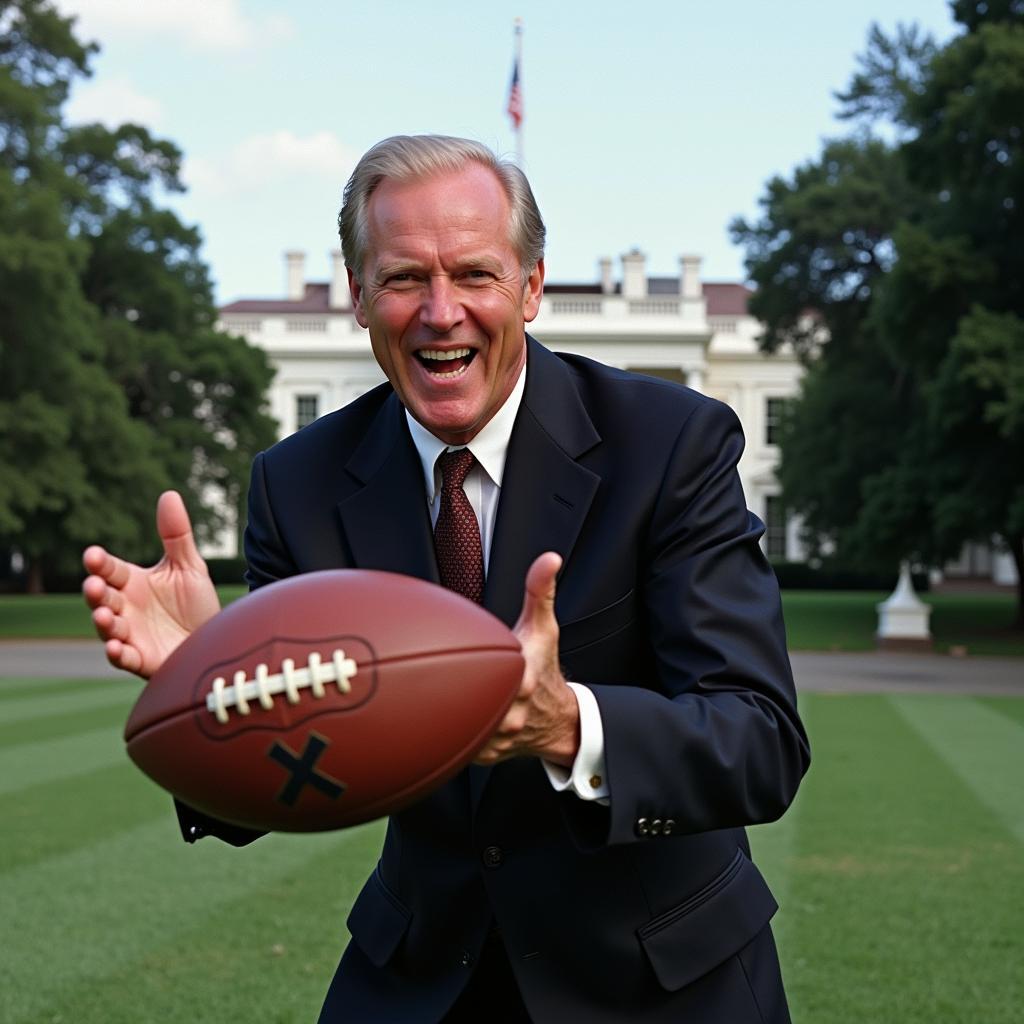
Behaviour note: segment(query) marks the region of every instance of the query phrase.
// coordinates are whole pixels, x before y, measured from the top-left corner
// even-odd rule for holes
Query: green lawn
[[[316,836],[270,836],[241,851],[208,840],[190,848],[179,837],[168,798],[136,771],[124,755],[120,729],[137,689],[120,681],[0,680],[0,893],[0,987],[4,1024],[97,1024],[299,1022],[313,1021],[345,939],[345,911],[375,860],[382,826]],[[775,925],[796,1024],[1010,1024],[1020,1019],[1024,989],[1024,699],[907,695],[836,696],[811,693],[801,699],[814,750],[814,764],[794,807],[781,822],[752,830],[755,855],[782,904]]]
[[[874,649],[877,624],[876,605],[888,596],[885,592],[787,590],[782,595],[790,650],[858,651]],[[1024,630],[1012,626],[1016,607],[1012,594],[925,593],[922,598],[933,607],[930,624],[937,652],[944,653],[953,645],[965,647],[968,654],[1013,656],[1024,655]]]
[[[21,638],[95,638],[89,610],[80,594],[44,594],[31,596],[23,595],[0,595],[0,639]],[[222,603],[227,603],[246,593],[246,587],[239,585],[217,587]]]
[[[874,649],[877,624],[876,604],[887,596],[880,592],[784,591],[783,601],[790,649],[852,651]],[[969,654],[1015,656],[1024,654],[1024,630],[1011,628],[1016,604],[1011,594],[926,594],[925,599],[933,605],[932,626],[937,651],[946,652],[952,644],[966,647]],[[95,636],[89,615],[80,595],[57,594],[36,596],[0,596],[0,638],[78,638]],[[235,599],[246,592],[242,586],[218,587],[223,603]]]

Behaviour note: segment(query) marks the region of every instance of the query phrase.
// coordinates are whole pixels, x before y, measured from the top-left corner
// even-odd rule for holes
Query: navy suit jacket
[[[518,618],[527,568],[538,554],[553,549],[565,558],[556,593],[561,658],[567,677],[592,687],[602,715],[610,804],[603,806],[553,791],[537,759],[519,758],[489,769],[474,766],[424,800],[391,818],[380,862],[355,902],[347,924],[353,936],[328,995],[321,1021],[437,1021],[458,995],[489,931],[496,922],[525,1001],[535,1021],[788,1020],[768,922],[777,905],[751,860],[743,826],[775,819],[789,806],[809,760],[807,739],[798,717],[776,582],[757,544],[764,526],[746,508],[736,468],[744,444],[737,418],[726,406],[680,386],[611,369],[583,358],[555,355],[528,338],[527,382],[508,450],[483,604],[510,626]],[[438,580],[421,467],[399,402],[387,383],[258,455],[253,467],[246,544],[250,585],[332,567],[373,568]]]

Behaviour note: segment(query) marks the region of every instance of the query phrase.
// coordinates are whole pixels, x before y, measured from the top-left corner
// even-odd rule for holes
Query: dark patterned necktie
[[[439,512],[435,527],[435,545],[441,584],[477,603],[482,602],[484,582],[483,556],[479,526],[473,509],[463,489],[463,483],[476,460],[467,447],[454,451],[447,451],[439,457],[438,464],[442,473],[442,486]]]

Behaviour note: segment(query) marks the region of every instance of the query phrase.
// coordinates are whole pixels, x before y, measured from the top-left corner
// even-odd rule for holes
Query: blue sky
[[[524,162],[549,229],[548,280],[595,280],[597,259],[641,247],[653,274],[675,274],[680,253],[701,253],[707,280],[742,280],[742,253],[729,242],[727,226],[733,215],[754,215],[766,180],[817,154],[822,139],[846,130],[835,118],[833,92],[847,84],[871,23],[917,22],[942,41],[955,31],[945,0],[806,0],[621,3],[527,0],[479,4],[302,0],[286,4],[259,0],[57,0],[61,10],[79,16],[79,36],[99,42],[93,77],[75,90],[67,111],[71,120],[142,121],[183,148],[188,196],[173,200],[184,219],[201,227],[219,301],[283,294],[285,249],[306,250],[308,277],[326,280],[341,188],[358,155],[380,138],[397,133],[438,132],[470,136],[512,156],[516,144],[505,108],[512,61],[514,18],[523,17]]]

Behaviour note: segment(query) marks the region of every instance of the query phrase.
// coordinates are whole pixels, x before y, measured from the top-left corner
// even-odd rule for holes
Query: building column
[[[303,300],[305,293],[305,252],[296,250],[285,252],[286,276],[286,296],[288,300],[295,301]]]
[[[635,248],[622,255],[623,277],[622,295],[627,299],[638,299],[647,297],[647,284],[645,268],[645,256],[639,249]]]
[[[329,308],[338,309],[347,307],[349,299],[349,292],[347,275],[342,250],[332,250],[330,254],[332,271],[329,288]]]

